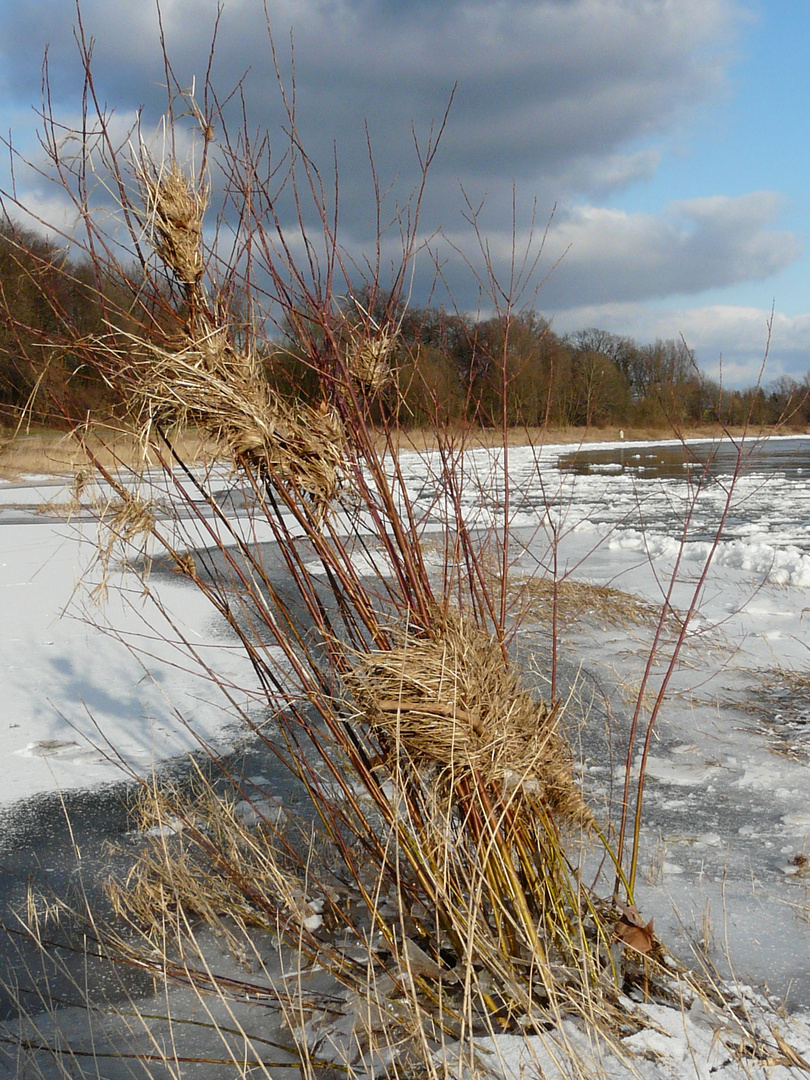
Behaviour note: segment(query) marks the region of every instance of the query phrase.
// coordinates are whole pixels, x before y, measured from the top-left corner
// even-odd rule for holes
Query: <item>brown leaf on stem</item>
[[[650,953],[655,940],[652,918],[646,925],[630,920],[625,912],[616,924],[614,931],[615,939],[622,941],[624,945],[629,947],[642,954]]]

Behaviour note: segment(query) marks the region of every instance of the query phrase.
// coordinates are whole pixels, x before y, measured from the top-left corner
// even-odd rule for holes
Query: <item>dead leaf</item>
[[[617,897],[614,901],[615,906],[621,913],[621,918],[620,920],[632,926],[642,927],[646,926],[639,910],[635,905],[622,902]]]
[[[645,925],[628,921],[624,913],[614,928],[615,937],[629,947],[642,954],[650,953],[654,943],[653,918]]]

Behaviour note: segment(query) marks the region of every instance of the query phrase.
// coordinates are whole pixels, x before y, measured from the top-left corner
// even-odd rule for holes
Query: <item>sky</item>
[[[766,382],[784,375],[801,380],[810,368],[810,296],[808,292],[810,101],[810,5],[798,0],[270,0],[224,0],[211,74],[220,101],[239,84],[243,91],[225,107],[232,126],[241,99],[251,133],[267,130],[274,164],[285,151],[284,118],[265,19],[265,6],[284,83],[295,91],[299,138],[332,189],[332,164],[337,160],[341,242],[357,262],[373,252],[376,223],[369,145],[388,223],[419,181],[417,144],[423,154],[452,97],[447,123],[429,174],[421,212],[412,302],[426,302],[437,265],[453,303],[464,311],[490,310],[480,286],[482,236],[499,282],[508,282],[513,248],[535,269],[522,294],[560,333],[595,326],[645,342],[683,337],[704,370],[735,387],[756,381],[767,351]],[[42,98],[42,60],[48,49],[51,104],[64,129],[79,124],[82,85],[74,33],[78,12],[72,0],[0,1],[0,130],[25,159],[43,161],[36,134]],[[123,135],[141,107],[143,131],[157,133],[166,98],[156,7],[146,0],[85,0],[80,11],[85,33],[94,37],[93,70],[99,98],[115,111],[114,130]],[[161,18],[167,48],[179,85],[203,87],[216,13],[215,0],[162,0]],[[0,184],[47,220],[65,221],[57,190],[16,162],[12,181],[7,147],[0,165]],[[383,255],[397,260],[397,229],[385,233]],[[290,207],[279,197],[282,219]]]

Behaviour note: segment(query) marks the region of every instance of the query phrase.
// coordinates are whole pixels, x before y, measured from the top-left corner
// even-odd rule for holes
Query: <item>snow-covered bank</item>
[[[639,904],[668,945],[687,956],[690,939],[722,967],[728,957],[741,980],[765,981],[794,1008],[810,1007],[808,897],[803,857],[810,828],[810,800],[806,776],[810,745],[804,735],[810,701],[795,681],[807,667],[805,623],[810,597],[805,575],[810,549],[810,497],[798,470],[759,472],[752,464],[735,482],[726,535],[719,541],[672,690],[658,726],[649,764]],[[0,526],[3,594],[13,598],[0,687],[6,771],[0,794],[7,802],[46,787],[85,786],[119,774],[112,747],[136,770],[197,745],[196,734],[222,748],[239,731],[236,714],[169,644],[180,633],[241,691],[243,706],[258,709],[251,668],[230,646],[207,603],[190,585],[165,572],[148,583],[175,621],[171,627],[144,598],[138,577],[112,565],[108,607],[99,609],[109,633],[92,626],[99,613],[73,594],[75,580],[91,558],[94,525],[34,513],[33,506],[52,497],[44,486],[5,490]],[[509,504],[517,574],[557,565],[560,574],[624,589],[660,604],[677,561],[681,561],[670,602],[682,611],[688,608],[725,502],[729,479],[718,471],[699,493],[683,475],[659,475],[641,446],[604,447],[620,456],[616,468],[557,469],[561,448],[511,450],[508,501],[496,452],[474,450],[465,461],[464,509],[471,523],[496,523]],[[583,731],[583,780],[593,799],[608,798],[621,768],[623,739],[650,645],[651,629],[595,625],[587,616],[561,629],[568,657],[583,660],[584,677],[608,693],[615,754],[611,761]],[[440,527],[438,455],[403,455],[406,481],[428,529]],[[235,528],[254,537],[241,492],[224,493]],[[192,546],[206,541],[199,521],[188,538]],[[129,642],[149,654],[138,659],[126,650]],[[620,459],[638,454],[639,469]],[[681,533],[687,510],[691,530]]]
[[[243,654],[227,638],[208,601],[195,590],[164,575],[158,587],[165,617],[144,593],[137,576],[115,565],[109,569],[107,594],[95,600],[91,594],[102,573],[96,562],[96,525],[91,517],[56,516],[44,503],[54,499],[66,506],[70,496],[63,486],[38,479],[27,485],[0,485],[0,584],[4,621],[0,671],[0,803],[7,804],[43,791],[89,786],[122,779],[130,770],[142,776],[157,763],[198,748],[201,740],[224,751],[240,733],[238,705],[254,709],[252,676]],[[236,709],[190,660],[183,637],[238,695]]]

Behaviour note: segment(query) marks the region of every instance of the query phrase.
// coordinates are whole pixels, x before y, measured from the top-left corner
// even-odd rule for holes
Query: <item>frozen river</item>
[[[489,450],[470,451],[464,459],[463,511],[469,522],[484,528],[510,521],[516,574],[555,569],[560,578],[612,586],[658,605],[666,594],[679,611],[695,608],[690,632],[656,731],[649,765],[639,905],[673,949],[687,953],[692,941],[722,967],[728,957],[741,978],[765,981],[791,1004],[810,1007],[810,902],[802,860],[810,834],[810,672],[807,629],[810,607],[810,440],[785,438],[748,448],[741,460],[729,445],[630,444],[512,449],[507,460]],[[62,485],[41,477],[14,484],[0,482],[0,586],[5,620],[0,675],[0,801],[6,808],[1,851],[9,865],[30,842],[20,824],[31,817],[31,800],[67,790],[92,792],[206,743],[218,753],[234,749],[240,740],[239,709],[260,713],[262,704],[248,663],[217,623],[203,598],[183,580],[165,573],[152,583],[175,624],[227,681],[233,698],[218,696],[173,642],[172,625],[147,605],[130,575],[112,568],[107,606],[97,607],[76,582],[92,561],[94,527],[79,514],[68,521],[46,505],[67,497]],[[615,794],[629,718],[650,647],[651,628],[595,624],[582,617],[561,629],[566,662],[600,698],[589,722],[609,729],[581,732],[584,786],[601,806]],[[401,456],[406,487],[430,529],[439,527],[444,511],[439,454]],[[525,644],[547,652],[547,634],[527,630]],[[710,553],[713,561],[698,596],[694,593]],[[234,521],[240,518],[240,499],[232,498]]]
[[[515,565],[625,590],[659,605],[666,595],[678,611],[693,610],[691,627],[652,741],[645,800],[643,872],[639,895],[667,942],[706,951],[723,969],[728,959],[740,977],[763,981],[794,1004],[810,1005],[810,902],[806,870],[810,829],[810,484],[810,439],[783,438],[744,447],[706,442],[512,450],[506,465],[510,479],[508,497],[502,480],[505,463],[486,450],[469,455],[466,504],[469,518],[487,526],[509,519],[522,554]],[[621,760],[628,723],[649,654],[651,630],[591,625],[586,618],[563,629],[564,655],[583,664],[583,681],[599,687],[610,716],[614,754]],[[591,733],[583,738],[583,768],[590,791],[610,796],[618,768]],[[408,480],[418,503],[435,502],[439,485],[415,462]],[[648,688],[654,694],[666,661],[666,651]]]

